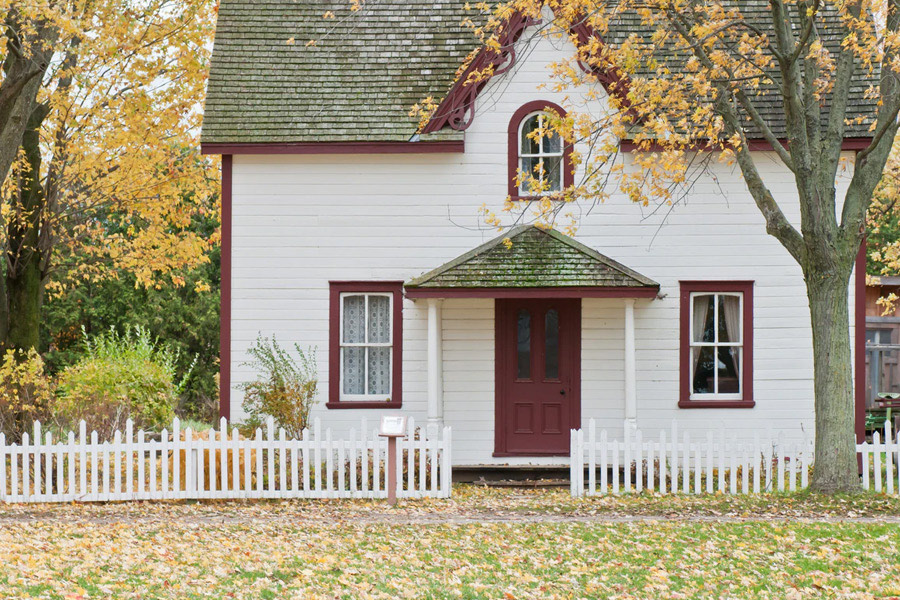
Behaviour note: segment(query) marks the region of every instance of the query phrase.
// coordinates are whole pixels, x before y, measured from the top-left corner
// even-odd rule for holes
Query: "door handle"
[[[566,390],[565,389],[561,389],[559,393],[561,394],[559,395],[564,395],[566,394]]]

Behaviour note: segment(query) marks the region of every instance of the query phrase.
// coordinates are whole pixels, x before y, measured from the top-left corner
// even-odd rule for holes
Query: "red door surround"
[[[568,456],[570,449],[570,429],[580,427],[580,377],[581,305],[579,299],[497,299],[496,303],[495,338],[495,456],[532,456],[547,455]]]

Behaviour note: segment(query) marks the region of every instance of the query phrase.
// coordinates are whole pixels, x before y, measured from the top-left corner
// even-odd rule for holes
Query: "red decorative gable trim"
[[[472,123],[474,116],[475,102],[479,94],[493,77],[504,74],[514,66],[516,58],[515,45],[526,28],[540,22],[516,12],[502,27],[499,37],[500,51],[483,47],[474,57],[453,85],[422,131],[422,133],[432,133],[447,127],[460,131],[467,129]],[[600,69],[579,63],[584,72],[591,72],[611,95],[615,94],[623,99],[627,96],[628,85],[627,78],[616,69]],[[591,37],[596,35],[588,25],[580,23],[571,28],[571,33],[577,36],[579,42],[585,42]],[[470,81],[474,74],[490,72],[488,76],[478,77]]]
[[[483,47],[474,57],[465,68],[422,130],[424,134],[435,132],[447,127],[460,131],[467,129],[473,121],[475,101],[477,97],[492,77],[503,74],[514,66],[516,58],[515,45],[527,27],[536,23],[532,18],[517,13],[502,26],[499,38],[500,51]],[[477,77],[476,80],[470,81],[474,74],[492,71],[490,76]]]

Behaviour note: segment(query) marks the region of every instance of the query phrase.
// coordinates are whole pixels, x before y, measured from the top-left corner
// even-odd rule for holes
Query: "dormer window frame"
[[[512,201],[533,201],[557,194],[574,184],[574,175],[572,157],[572,146],[563,141],[562,150],[561,181],[562,189],[558,191],[548,191],[539,195],[523,192],[518,184],[518,180],[523,157],[545,156],[550,157],[559,155],[540,152],[538,156],[531,153],[523,155],[522,151],[522,129],[528,120],[537,114],[554,114],[564,118],[567,113],[559,105],[549,101],[539,100],[526,103],[515,112],[510,120],[508,130],[508,195]]]

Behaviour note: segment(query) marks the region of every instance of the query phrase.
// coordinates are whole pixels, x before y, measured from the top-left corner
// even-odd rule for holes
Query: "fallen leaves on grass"
[[[193,504],[161,503],[0,508],[0,598],[484,598],[888,598],[900,595],[900,525],[887,522],[816,522],[792,519],[793,513],[814,519],[813,506],[834,518],[849,509],[860,514],[891,514],[881,497],[820,500],[797,497],[774,497],[737,501],[718,498],[647,498],[573,500],[560,491],[486,490],[459,487],[451,500],[405,501],[396,510],[374,501],[313,501]],[[655,505],[657,516],[680,512],[699,519],[649,518]],[[735,518],[755,511],[767,516],[768,521]],[[608,515],[608,520],[584,520],[594,513]],[[617,518],[629,514],[644,515],[637,521]]]

